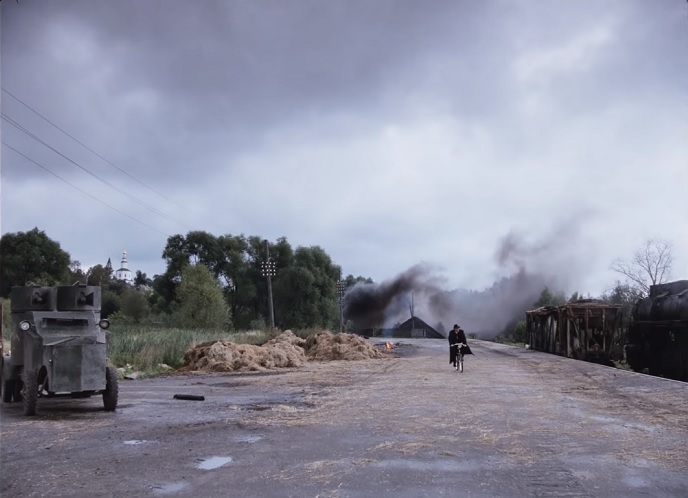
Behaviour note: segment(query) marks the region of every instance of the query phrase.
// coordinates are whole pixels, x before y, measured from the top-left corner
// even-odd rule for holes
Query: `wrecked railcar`
[[[621,306],[594,299],[585,299],[570,302],[560,306],[547,306],[526,312],[526,334],[530,348],[575,359],[613,366],[613,359],[621,355],[622,321]]]
[[[627,361],[633,370],[683,381],[688,381],[688,279],[650,286],[649,296],[638,300],[634,305],[628,330],[626,353]]]

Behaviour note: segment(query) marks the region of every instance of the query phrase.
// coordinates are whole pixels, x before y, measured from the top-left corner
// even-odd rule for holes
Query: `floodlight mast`
[[[342,281],[340,276],[340,280],[337,284],[337,290],[339,301],[339,325],[340,323],[339,331],[343,333],[343,298],[345,293],[346,287],[346,282]]]
[[[269,253],[269,244],[267,238],[265,241],[266,261],[261,264],[262,275],[267,278],[268,296],[268,300],[271,330],[274,330],[275,326],[274,315],[273,296],[272,292],[271,277],[276,276],[275,262],[271,260]]]

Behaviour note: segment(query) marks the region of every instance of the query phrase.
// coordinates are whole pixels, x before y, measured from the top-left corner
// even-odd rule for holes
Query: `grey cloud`
[[[658,163],[686,156],[680,145],[680,110],[687,85],[685,2],[608,1],[546,2],[499,0],[490,2],[416,1],[138,1],[2,1],[2,84],[99,152],[188,208],[194,227],[221,232],[259,233],[272,239],[284,235],[293,243],[322,244],[357,274],[371,275],[380,281],[421,259],[449,261],[462,239],[481,240],[477,247],[464,248],[452,273],[491,282],[484,252],[510,227],[523,227],[537,239],[546,221],[579,205],[593,204],[612,213],[647,186],[649,204],[681,182],[665,182],[670,168]],[[70,204],[78,194],[56,181],[42,190],[37,187],[50,176],[3,149],[3,230],[28,229],[45,219],[13,191],[50,192],[41,207],[55,214],[48,231],[78,257],[87,244],[57,217],[60,204]],[[3,139],[112,204],[166,231],[181,232],[89,180],[74,167],[3,123]],[[591,59],[547,79],[548,66],[523,83],[513,69],[519,57],[555,50],[606,26],[611,38],[590,50]],[[91,249],[97,262],[108,247],[128,246],[132,261],[157,261],[165,242],[94,204],[92,218],[107,228],[108,243]],[[2,108],[75,160],[130,190],[127,180],[3,95]],[[590,219],[598,234],[614,230],[633,237],[656,226],[636,205],[628,207],[630,222],[617,215],[606,220]],[[472,219],[455,220],[444,205],[447,188],[457,185]],[[437,163],[426,189],[392,181],[404,161],[409,173],[426,172]],[[383,141],[386,128],[399,128],[413,160],[388,153],[397,146]],[[246,181],[258,171],[268,172],[260,181],[280,178],[268,204],[262,183]],[[137,188],[134,193],[181,218],[188,214]],[[604,237],[600,259],[619,254],[621,242]],[[428,212],[424,219],[405,215],[404,204],[409,199]],[[642,162],[658,161],[651,184],[638,174]],[[531,93],[542,100],[542,108],[529,114],[522,108]],[[445,133],[429,134],[413,129],[418,122],[441,128]],[[329,210],[331,197],[347,209]],[[321,147],[330,153],[310,156],[307,151]],[[404,243],[413,232],[424,244]],[[668,215],[663,230],[677,229]],[[664,131],[678,123],[676,138]],[[121,239],[143,239],[137,247]],[[394,255],[380,258],[394,244]],[[367,172],[386,172],[373,179]],[[298,141],[298,152],[287,146]],[[314,214],[313,197],[320,202]]]

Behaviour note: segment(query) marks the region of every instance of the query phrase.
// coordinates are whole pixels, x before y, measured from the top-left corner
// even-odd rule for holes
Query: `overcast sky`
[[[551,1],[540,0],[426,1],[253,0],[201,1],[7,0],[2,3],[2,233],[42,229],[86,268],[111,258],[116,267],[125,248],[132,268],[151,275],[165,271],[161,255],[168,236],[193,230],[288,239],[293,246],[321,245],[347,273],[386,280],[420,262],[433,266],[449,287],[482,289],[513,270],[495,258],[502,240],[518,241],[526,265],[561,273],[568,289],[597,294],[610,287],[618,276],[608,269],[615,257],[629,258],[648,236],[674,242],[674,278],[688,278],[688,4],[685,0]]]

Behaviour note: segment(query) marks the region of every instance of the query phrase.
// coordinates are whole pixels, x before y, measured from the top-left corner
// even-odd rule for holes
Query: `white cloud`
[[[575,77],[581,74],[592,70],[603,57],[604,51],[614,40],[613,30],[608,26],[602,25],[576,35],[552,47],[540,47],[528,49],[515,59],[513,70],[518,81],[523,84],[549,84],[554,78]]]

